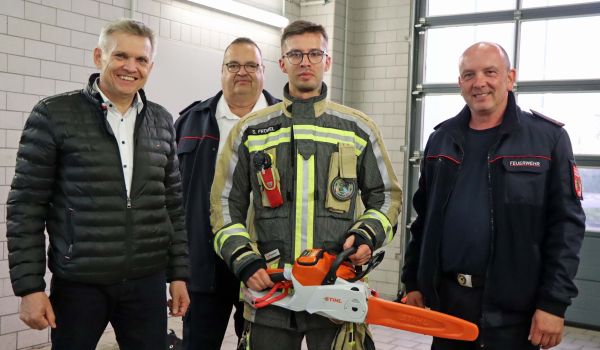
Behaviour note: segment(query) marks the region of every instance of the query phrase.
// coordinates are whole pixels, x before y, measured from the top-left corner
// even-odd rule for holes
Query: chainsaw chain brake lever
[[[337,277],[337,271],[340,265],[353,254],[357,251],[357,247],[351,247],[338,254],[336,258],[332,264],[327,274],[323,280],[321,284],[324,285],[333,285]]]
[[[354,282],[359,280],[363,278],[371,271],[380,264],[383,260],[385,253],[386,252],[382,250],[372,256],[368,263],[366,268],[363,272],[362,267],[363,266],[357,266],[355,267],[356,271],[356,275],[355,277],[348,280],[348,282]]]

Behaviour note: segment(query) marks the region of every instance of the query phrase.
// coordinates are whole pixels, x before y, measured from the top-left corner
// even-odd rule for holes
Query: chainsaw
[[[270,290],[259,291],[243,288],[245,301],[256,309],[272,305],[295,311],[306,311],[312,314],[318,314],[336,321],[374,324],[442,338],[472,341],[478,337],[478,329],[476,325],[456,317],[435,311],[386,300],[378,297],[378,294],[363,282],[363,277],[383,260],[383,250],[375,255],[364,270],[359,266],[354,266],[346,259],[357,250],[353,247],[342,252],[337,256],[321,249],[307,249],[296,260],[293,266],[282,269],[267,269],[274,285]]]

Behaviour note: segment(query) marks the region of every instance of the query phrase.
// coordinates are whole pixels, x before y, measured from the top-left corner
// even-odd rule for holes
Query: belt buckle
[[[464,287],[474,288],[473,287],[472,280],[472,276],[468,274],[466,274],[458,273],[456,277],[458,284]]]

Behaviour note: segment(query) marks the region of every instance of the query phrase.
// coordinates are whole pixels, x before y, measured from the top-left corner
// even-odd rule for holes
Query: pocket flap
[[[177,146],[177,155],[185,154],[194,151],[197,146],[199,140],[195,139],[189,139],[183,138],[182,140],[181,138]]]

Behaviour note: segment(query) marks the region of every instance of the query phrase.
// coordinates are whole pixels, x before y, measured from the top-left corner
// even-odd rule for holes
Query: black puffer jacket
[[[104,285],[145,276],[166,270],[166,281],[188,279],[188,256],[182,206],[181,182],[176,154],[175,135],[171,116],[164,108],[145,99],[144,92],[139,90],[145,106],[136,119],[133,179],[129,198],[126,191],[118,146],[102,108],[100,95],[91,88],[98,74],[90,76],[88,88],[51,97],[40,101],[34,108],[26,123],[20,142],[15,173],[7,204],[7,228],[10,274],[15,295],[21,296],[45,289],[45,247],[44,228],[48,231],[50,244],[48,252],[50,270],[59,277],[74,281]]]

